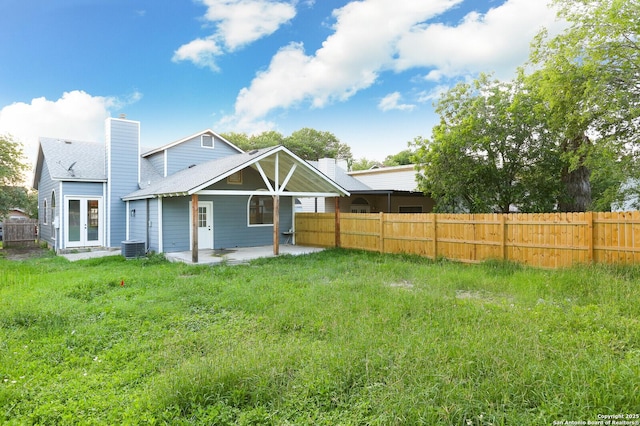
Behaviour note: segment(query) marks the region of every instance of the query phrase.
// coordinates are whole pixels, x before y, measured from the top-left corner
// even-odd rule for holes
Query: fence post
[[[340,237],[341,230],[340,229],[340,198],[335,196],[335,247],[339,247],[341,246]]]
[[[379,238],[380,238],[379,242],[380,252],[384,254],[384,237],[385,239],[384,232],[384,212],[380,212],[379,229]]]
[[[507,259],[506,241],[507,237],[507,233],[506,214],[502,213],[500,217],[500,231],[502,235],[501,236],[501,253],[502,259],[506,261]]]
[[[437,260],[438,256],[437,247],[437,215],[436,213],[432,213],[433,219],[432,223],[433,245],[433,252],[434,260]]]
[[[593,263],[594,257],[593,224],[593,212],[585,212],[585,217],[587,224],[587,228],[585,234],[585,238],[587,241],[588,246],[587,251],[587,263]]]

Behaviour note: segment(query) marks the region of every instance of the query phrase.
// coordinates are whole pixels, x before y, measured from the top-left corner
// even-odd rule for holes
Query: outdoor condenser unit
[[[144,241],[136,240],[128,240],[126,241],[122,241],[121,246],[121,253],[126,259],[130,259],[145,256],[146,249],[146,245]]]

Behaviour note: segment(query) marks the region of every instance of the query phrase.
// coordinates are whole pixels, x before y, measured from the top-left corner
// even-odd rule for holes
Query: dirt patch
[[[34,258],[47,257],[52,256],[52,251],[38,246],[22,246],[16,247],[4,248],[0,249],[0,257],[10,260],[25,260]]]

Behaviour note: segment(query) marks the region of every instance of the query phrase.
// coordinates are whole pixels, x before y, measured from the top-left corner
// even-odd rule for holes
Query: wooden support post
[[[199,212],[198,205],[198,194],[192,194],[192,207],[191,211],[192,225],[191,231],[192,235],[192,244],[191,248],[192,254],[192,263],[198,263],[199,259],[198,258],[198,218],[199,220],[198,213]]]
[[[507,260],[507,247],[506,243],[507,237],[507,233],[506,214],[501,214],[500,217],[500,221],[501,243],[501,254],[502,260]]]
[[[340,197],[335,197],[335,247],[339,247],[341,246],[340,239],[340,232],[341,234],[340,227]]]
[[[437,241],[437,214],[433,213],[432,214],[433,219],[432,224],[433,245],[433,254],[434,260],[437,260],[438,256]]]
[[[586,227],[585,238],[588,245],[587,250],[587,263],[593,263],[594,259],[594,247],[593,224],[593,212],[585,212],[585,218],[587,223]]]
[[[273,195],[273,254],[277,256],[279,253],[279,237],[280,233],[279,228],[279,195]]]
[[[385,239],[384,230],[384,212],[380,212],[379,229],[379,249],[381,253],[384,253],[384,237]]]

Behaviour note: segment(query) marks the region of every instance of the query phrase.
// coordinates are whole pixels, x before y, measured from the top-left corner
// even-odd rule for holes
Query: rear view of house
[[[41,138],[35,171],[34,186],[39,192],[39,212],[40,238],[57,251],[93,247],[119,248],[123,241],[135,240],[144,242],[145,249],[157,252],[170,252],[209,248],[224,248],[279,244],[294,225],[295,197],[337,197],[350,195],[344,188],[282,146],[245,152],[209,129],[152,150],[142,151],[140,141],[140,123],[122,118],[107,118],[105,143]]]

